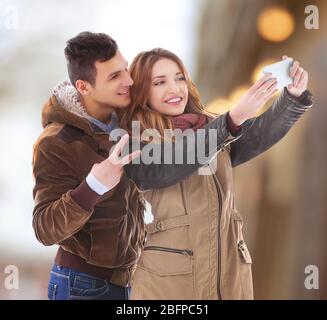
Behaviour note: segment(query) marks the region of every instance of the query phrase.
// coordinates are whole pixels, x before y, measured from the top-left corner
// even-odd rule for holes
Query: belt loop
[[[150,234],[158,232],[165,231],[166,230],[189,225],[189,216],[187,215],[181,215],[183,216],[179,216],[163,220],[155,219],[154,219],[152,223],[146,224],[146,231]]]

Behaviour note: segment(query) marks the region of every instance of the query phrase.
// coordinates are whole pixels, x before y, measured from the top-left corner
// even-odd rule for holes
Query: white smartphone
[[[293,80],[289,73],[290,73],[290,68],[291,68],[293,64],[293,60],[292,58],[288,58],[286,59],[281,61],[270,65],[265,66],[262,71],[264,74],[268,73],[272,73],[272,77],[275,77],[277,80],[277,89],[279,90],[283,90],[283,88],[288,86],[288,85],[293,83]]]

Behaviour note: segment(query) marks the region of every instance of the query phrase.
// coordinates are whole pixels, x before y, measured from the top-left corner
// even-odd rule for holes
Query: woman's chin
[[[180,115],[184,113],[185,108],[177,108],[179,109],[175,108],[177,109],[172,109],[165,111],[165,115],[172,116],[176,116]]]

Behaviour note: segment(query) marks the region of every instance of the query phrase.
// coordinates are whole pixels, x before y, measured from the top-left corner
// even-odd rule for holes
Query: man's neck
[[[114,109],[104,105],[102,105],[98,103],[93,100],[89,100],[82,97],[80,97],[80,98],[82,104],[85,108],[87,113],[92,117],[102,122],[102,123],[109,124],[111,120],[111,116],[114,110]]]

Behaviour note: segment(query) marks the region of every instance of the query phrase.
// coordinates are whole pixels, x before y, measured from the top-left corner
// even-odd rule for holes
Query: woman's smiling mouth
[[[165,99],[165,103],[167,103],[167,104],[175,106],[180,104],[182,102],[183,98],[178,96],[177,96],[170,98],[166,100]]]

